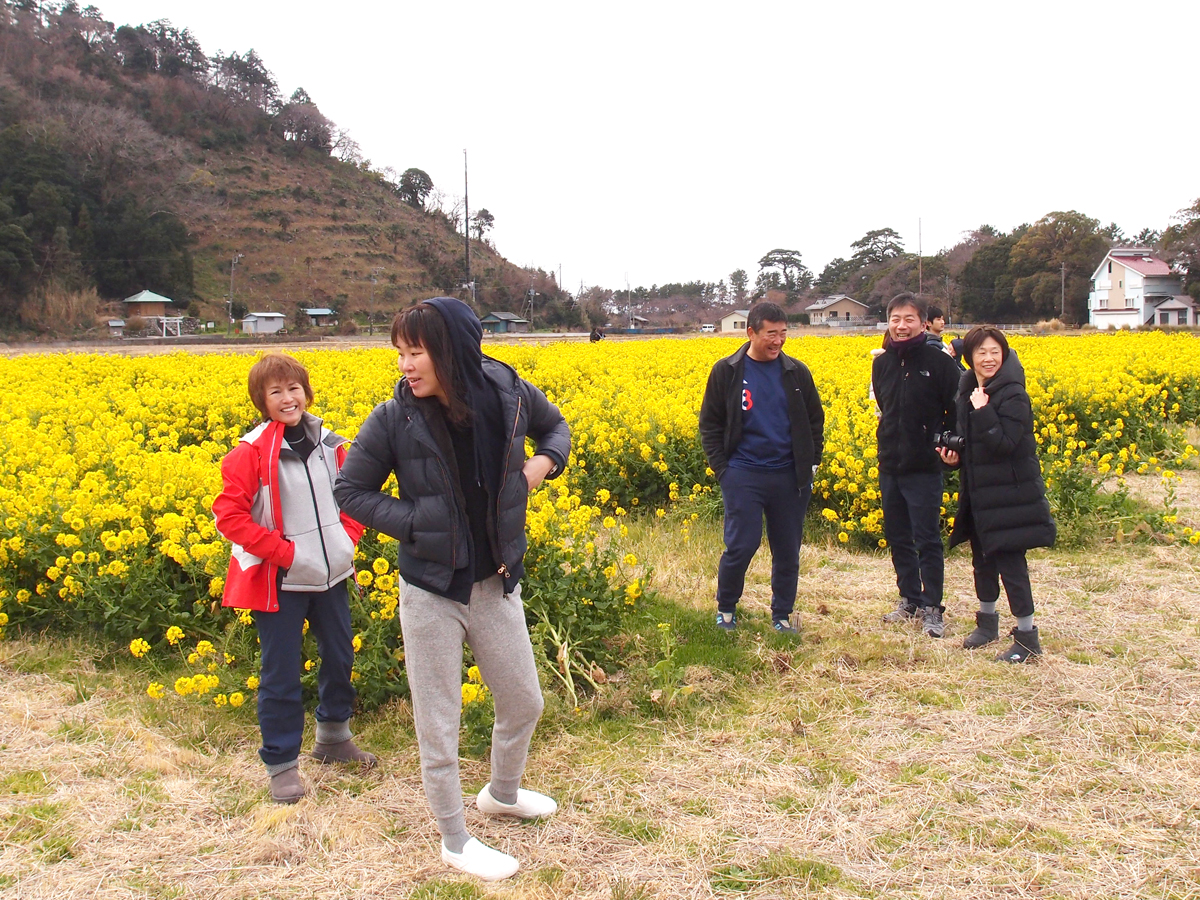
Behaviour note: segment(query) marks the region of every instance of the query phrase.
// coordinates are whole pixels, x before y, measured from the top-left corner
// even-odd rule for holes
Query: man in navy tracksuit
[[[786,315],[778,305],[762,301],[748,312],[747,342],[736,353],[717,362],[710,373],[701,408],[699,429],[704,453],[721,486],[725,510],[724,529],[725,550],[719,563],[716,625],[728,631],[736,627],[736,605],[743,592],[745,573],[760,544],[764,515],[772,558],[772,627],[780,633],[797,634],[790,620],[796,595],[803,522],[812,491],[812,479],[823,452],[824,413],[811,373],[803,363],[781,352],[787,333]]]

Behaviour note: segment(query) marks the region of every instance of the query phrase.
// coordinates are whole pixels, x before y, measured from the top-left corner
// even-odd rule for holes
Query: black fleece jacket
[[[709,464],[719,480],[727,467],[729,459],[741,441],[742,433],[741,391],[745,357],[750,345],[748,341],[735,353],[718,361],[710,372],[699,416],[699,430],[703,449]],[[811,467],[820,463],[823,450],[824,411],[810,371],[806,364],[781,352],[783,382],[788,398],[788,414],[791,427],[792,447],[798,483],[806,487],[811,479]]]
[[[877,431],[878,465],[881,472],[898,475],[940,471],[941,461],[934,447],[934,437],[937,432],[956,431],[955,400],[960,372],[950,355],[923,340],[903,354],[892,345],[873,360],[872,381],[880,415]]]

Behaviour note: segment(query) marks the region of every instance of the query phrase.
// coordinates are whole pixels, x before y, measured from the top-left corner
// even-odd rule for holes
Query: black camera
[[[934,444],[935,448],[944,448],[947,450],[962,453],[965,448],[965,438],[950,431],[934,433]]]

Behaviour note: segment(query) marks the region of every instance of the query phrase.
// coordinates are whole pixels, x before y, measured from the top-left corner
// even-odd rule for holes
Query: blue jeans
[[[885,536],[890,549],[900,595],[912,606],[942,608],[944,576],[944,550],[940,527],[943,485],[941,472],[894,475],[881,472],[879,477]]]
[[[793,610],[796,595],[803,524],[812,491],[810,480],[800,489],[794,465],[781,470],[727,468],[720,480],[724,505],[724,533],[725,549],[720,561],[718,573],[717,602],[719,612],[733,612],[743,592],[746,571],[761,543],[764,516],[772,560],[771,584],[772,590],[771,609],[773,619],[787,618]]]
[[[276,765],[297,759],[300,751],[305,716],[301,686],[303,627],[306,618],[315,636],[321,661],[318,676],[318,703],[316,719],[322,722],[347,722],[352,714],[356,696],[350,677],[354,659],[353,640],[347,583],[343,582],[324,592],[279,591],[279,610],[275,612],[252,612],[261,644],[261,668],[257,702],[258,717],[263,744],[258,754],[266,765]]]

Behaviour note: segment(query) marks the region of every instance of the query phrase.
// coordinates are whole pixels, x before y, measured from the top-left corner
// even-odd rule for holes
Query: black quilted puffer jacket
[[[972,538],[978,542],[985,556],[1004,551],[1019,551],[1054,545],[1057,530],[1047,500],[1034,438],[1034,422],[1023,369],[1015,353],[1011,349],[996,374],[984,387],[989,403],[975,410],[968,398],[979,383],[973,370],[962,374],[957,399],[957,425],[967,442],[959,463],[962,469],[958,512],[950,540],[951,547]]]
[[[398,569],[405,581],[414,581],[445,592],[456,569],[468,565],[470,532],[466,512],[456,487],[455,469],[432,432],[421,407],[438,401],[416,399],[403,378],[397,385],[393,398],[375,407],[352,444],[333,491],[341,510],[354,519],[398,540]],[[556,464],[548,477],[556,477],[565,467],[570,451],[570,430],[561,413],[538,388],[521,378],[510,366],[485,356],[482,368],[499,396],[506,436],[505,468],[497,497],[489,497],[488,534],[494,540],[493,557],[500,561],[506,591],[514,590],[523,572],[522,560],[527,546],[525,523],[528,490],[523,471],[526,435],[535,439],[536,451],[552,458]],[[399,498],[379,491],[393,471],[398,479]]]

